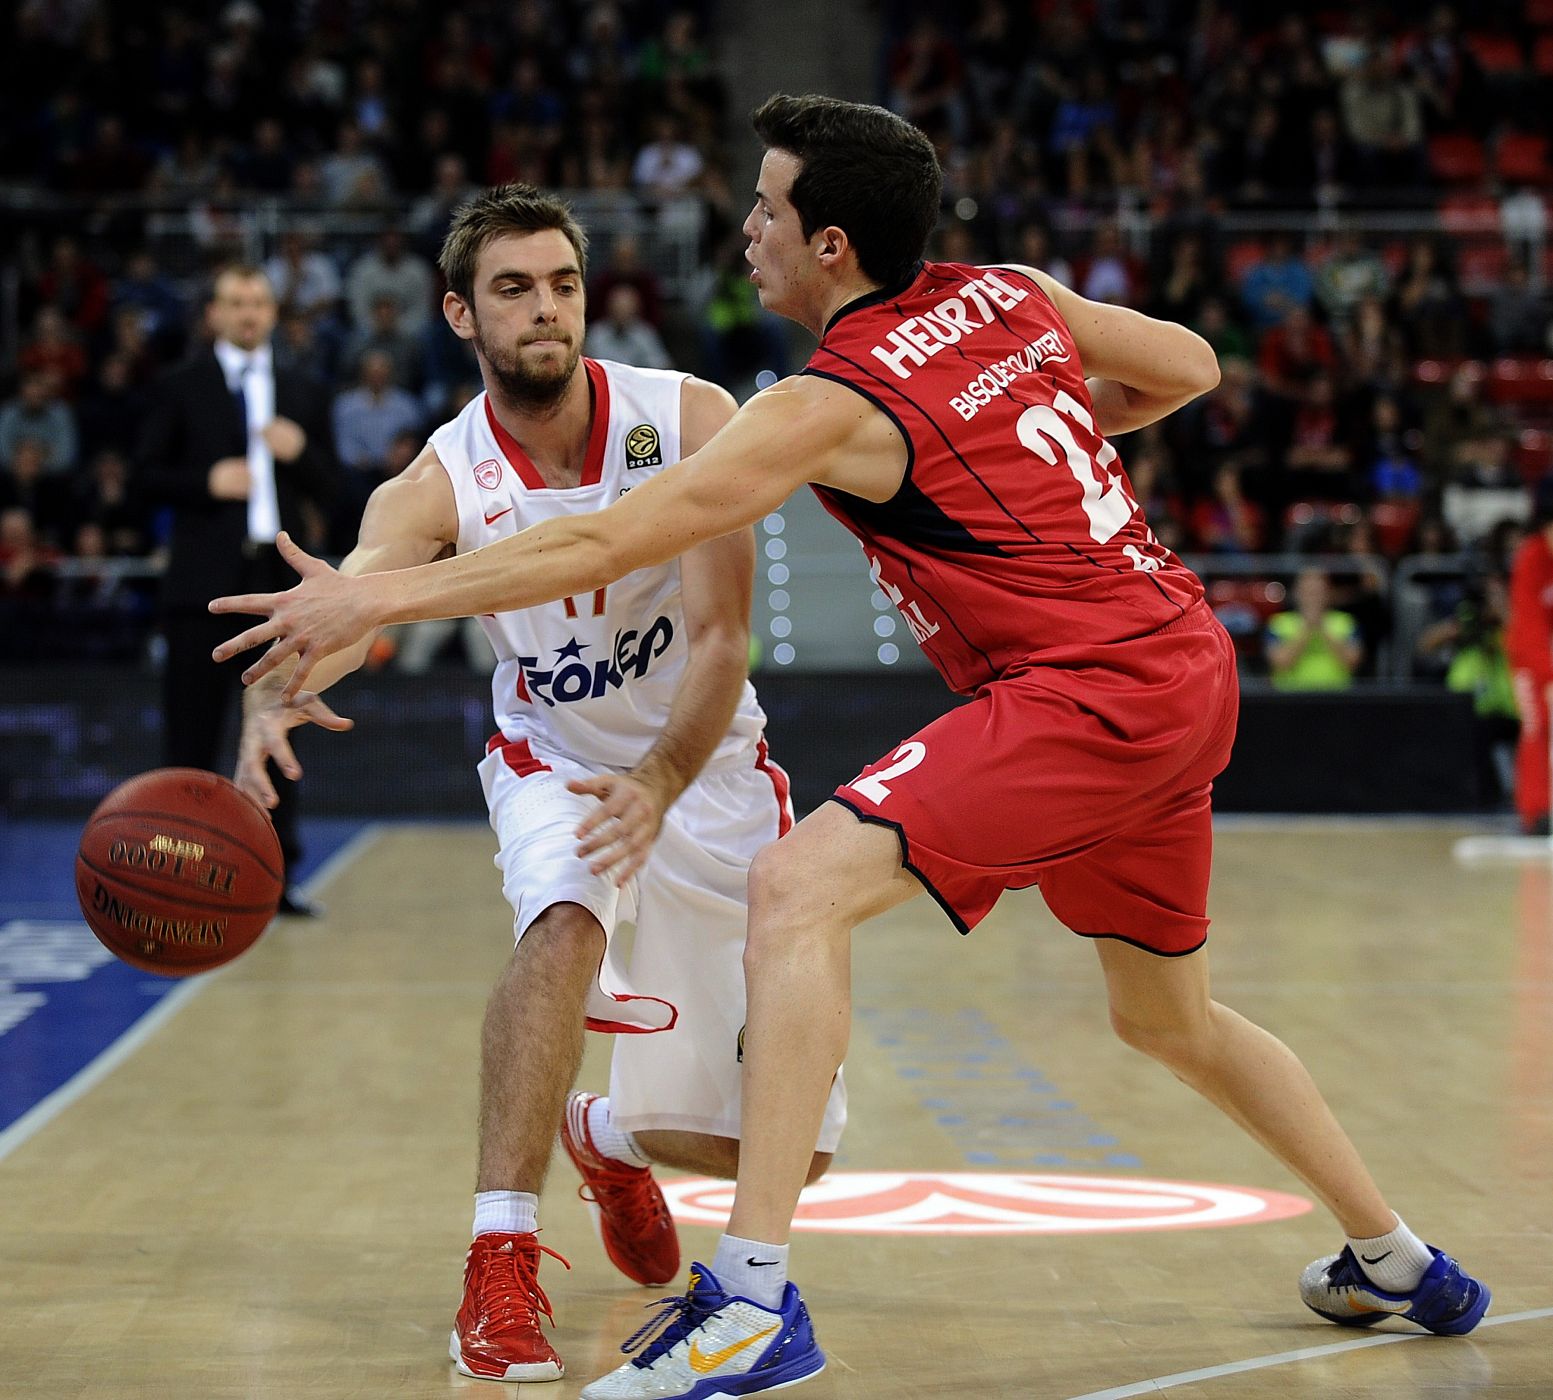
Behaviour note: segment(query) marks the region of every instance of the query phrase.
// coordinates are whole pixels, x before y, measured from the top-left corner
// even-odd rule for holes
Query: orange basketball
[[[76,888],[83,915],[99,940],[123,961],[140,969],[169,976],[185,976],[222,965],[246,950],[271,922],[284,887],[283,861],[276,832],[264,810],[226,778],[198,769],[166,768],[145,773],[121,784],[100,803],[83,830],[76,862]]]

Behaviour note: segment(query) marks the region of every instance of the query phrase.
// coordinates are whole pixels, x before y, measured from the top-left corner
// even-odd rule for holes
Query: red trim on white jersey
[[[779,808],[779,838],[786,835],[793,825],[793,815],[790,798],[790,780],[784,769],[770,760],[768,747],[765,738],[761,737],[757,742],[756,768],[767,775],[772,784]]]
[[[579,486],[585,487],[600,483],[609,425],[610,395],[608,376],[599,363],[590,359],[583,362],[592,393],[592,418],[588,443]],[[552,490],[523,448],[501,423],[487,394],[485,401],[485,412],[488,424],[507,461],[524,487],[530,490]]]
[[[486,748],[487,755],[500,750],[505,763],[518,777],[526,777],[542,772],[552,772],[552,767],[535,758],[528,739],[508,740],[499,732],[489,739]]]

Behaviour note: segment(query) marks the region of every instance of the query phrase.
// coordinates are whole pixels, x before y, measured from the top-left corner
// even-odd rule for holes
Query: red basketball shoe
[[[477,1378],[512,1382],[558,1380],[564,1373],[564,1364],[541,1332],[540,1314],[554,1324],[552,1309],[537,1279],[541,1252],[571,1266],[557,1253],[539,1244],[534,1233],[486,1232],[473,1239],[466,1258],[464,1294],[450,1338],[449,1354],[460,1373]]]
[[[597,1151],[587,1125],[587,1107],[600,1096],[576,1091],[569,1096],[560,1132],[562,1145],[584,1181],[578,1195],[588,1204],[608,1257],[628,1278],[641,1285],[656,1286],[676,1279],[681,1257],[676,1229],[663,1196],[648,1167],[635,1167],[607,1158]]]

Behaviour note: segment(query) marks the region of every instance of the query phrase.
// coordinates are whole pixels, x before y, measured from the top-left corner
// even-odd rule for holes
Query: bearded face
[[[571,381],[581,357],[582,345],[568,331],[558,326],[527,330],[516,340],[491,334],[476,321],[474,343],[491,376],[509,401],[530,411],[540,411],[557,406]]]

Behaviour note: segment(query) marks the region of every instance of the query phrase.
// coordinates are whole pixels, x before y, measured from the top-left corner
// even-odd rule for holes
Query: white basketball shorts
[[[551,906],[568,901],[591,911],[606,933],[606,951],[586,1007],[589,1029],[618,1032],[611,1066],[611,1116],[625,1131],[677,1130],[739,1138],[741,1064],[745,1006],[742,958],[746,927],[746,878],[755,853],[786,830],[792,821],[786,774],[767,758],[764,742],[751,754],[710,764],[670,808],[648,862],[622,889],[576,856],[576,829],[598,799],[568,792],[566,783],[602,772],[532,739],[493,743],[479,770],[499,848],[496,860],[514,916],[515,942]],[[846,1119],[846,1087],[837,1073],[817,1148],[835,1152]],[[635,935],[627,955],[616,926],[635,922]]]

